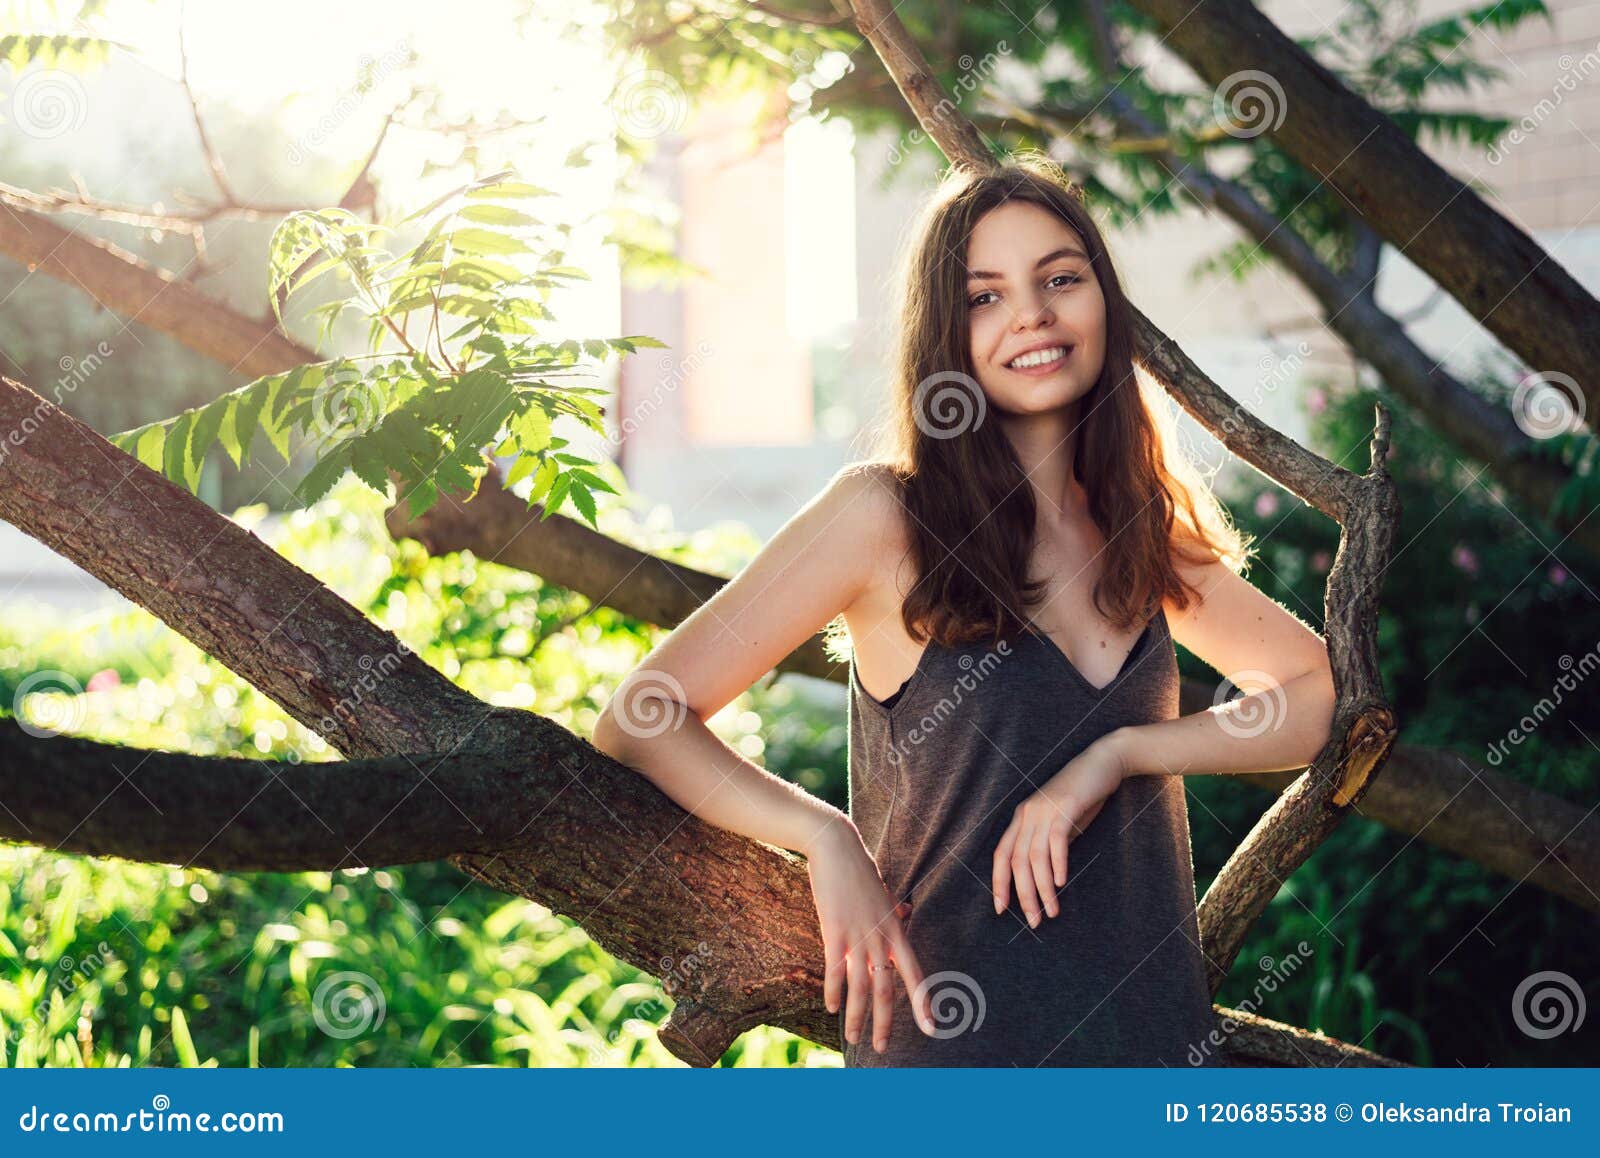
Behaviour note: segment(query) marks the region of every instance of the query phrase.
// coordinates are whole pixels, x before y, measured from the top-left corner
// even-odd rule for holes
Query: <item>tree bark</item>
[[[615,956],[650,971],[692,952],[701,965],[674,983],[675,1011],[660,1033],[666,1046],[690,1064],[712,1065],[741,1032],[770,1023],[839,1049],[838,1021],[821,1003],[822,948],[803,859],[698,820],[641,777],[547,719],[483,704],[444,680],[329,590],[250,535],[16,382],[0,379],[0,514],[156,613],[346,751],[401,760],[249,771],[248,762],[148,753],[0,728],[0,799],[12,813],[0,835],[96,853],[147,854],[222,867],[308,867],[437,854],[454,841],[420,833],[421,792],[449,793],[455,809],[433,802],[433,821],[462,841],[448,860],[481,881],[569,916]],[[1262,1042],[1305,1038],[1305,1031],[1279,1025],[1265,1038],[1225,1033],[1227,1059],[1249,1065]],[[1305,1058],[1309,1064],[1384,1064],[1378,1056],[1339,1044]],[[359,681],[361,655],[400,656],[370,688]],[[247,850],[253,834],[262,836],[260,853]]]
[[[0,200],[0,255],[80,288],[106,309],[175,338],[185,346],[252,379],[320,360],[316,353],[286,337],[272,322],[250,319],[115,245],[67,230],[45,216]]]
[[[1393,746],[1398,723],[1383,693],[1376,650],[1377,600],[1399,517],[1399,499],[1384,464],[1389,450],[1389,415],[1379,407],[1368,473],[1358,476],[1316,455],[1265,424],[1233,400],[1141,312],[1133,308],[1136,358],[1177,400],[1230,450],[1341,524],[1342,533],[1325,594],[1325,625],[1337,696],[1328,743],[1304,775],[1276,801],[1219,872],[1199,906],[1201,938],[1213,995],[1227,974],[1249,929],[1284,882],[1360,799]],[[945,95],[887,0],[851,0],[858,30],[872,43],[923,128],[957,168],[979,173],[991,171],[997,163],[978,133]]]
[[[1530,787],[1456,753],[1397,743],[1384,770],[1355,811],[1397,832],[1562,897],[1590,912],[1600,912],[1600,818],[1562,799]],[[400,503],[385,516],[391,535],[416,539],[435,555],[470,550],[478,559],[525,570],[631,617],[667,629],[678,626],[729,579],[681,565],[599,534],[575,519],[557,513],[541,520],[542,507],[523,503],[490,472],[470,501],[447,494],[421,518],[411,518]],[[848,663],[828,659],[820,633],[778,663],[773,671],[806,675],[843,684],[848,678]],[[1192,714],[1212,707],[1216,687],[1199,679],[1182,680],[1180,714]],[[1249,786],[1279,794],[1301,774],[1297,771],[1239,774],[1232,779]]]
[[[1600,304],[1544,249],[1418,148],[1395,123],[1354,93],[1247,0],[1132,0],[1133,6],[1157,22],[1163,43],[1217,88],[1246,69],[1265,71],[1282,91],[1282,100],[1269,100],[1264,129],[1282,149],[1337,190],[1372,227],[1433,278],[1536,373],[1562,372],[1577,381],[1583,399],[1572,399],[1593,420],[1600,410]]]
[[[1167,150],[1153,150],[1153,158],[1200,201],[1228,217],[1301,282],[1323,308],[1326,323],[1444,438],[1482,464],[1508,492],[1594,557],[1600,558],[1600,525],[1577,516],[1552,514],[1557,495],[1573,480],[1573,471],[1555,459],[1533,456],[1537,444],[1518,425],[1509,407],[1493,404],[1454,377],[1412,340],[1402,324],[1378,305],[1369,276],[1363,273],[1341,274],[1328,266],[1290,223],[1277,218],[1244,186],[1209,172],[1199,161],[1188,161]],[[1114,88],[1106,96],[1106,107],[1125,128],[1154,139],[1160,130]]]

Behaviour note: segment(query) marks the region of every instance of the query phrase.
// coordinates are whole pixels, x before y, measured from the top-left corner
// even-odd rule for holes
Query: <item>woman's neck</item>
[[[1075,406],[1065,411],[1025,416],[1002,416],[1002,428],[1010,441],[1033,491],[1041,522],[1055,523],[1076,520],[1087,508],[1087,496],[1081,484],[1072,475],[1072,465],[1075,458],[1078,433]]]

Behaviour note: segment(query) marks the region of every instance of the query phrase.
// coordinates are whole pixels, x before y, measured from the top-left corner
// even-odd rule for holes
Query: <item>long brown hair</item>
[[[972,423],[985,407],[970,355],[965,256],[973,227],[985,213],[1009,200],[1030,201],[1058,215],[1082,239],[1105,301],[1105,357],[1101,375],[1082,399],[1073,473],[1087,493],[1089,513],[1105,541],[1102,571],[1091,592],[1095,608],[1120,630],[1149,619],[1169,596],[1182,608],[1200,594],[1178,576],[1169,552],[1176,550],[1194,562],[1220,558],[1236,571],[1245,565],[1248,547],[1242,534],[1175,442],[1171,408],[1160,385],[1144,386],[1134,372],[1132,315],[1107,248],[1078,188],[1048,156],[1022,153],[988,174],[952,169],[921,210],[898,270],[900,313],[885,423],[881,424],[869,462],[888,465],[905,511],[917,581],[903,601],[902,616],[910,638],[953,646],[987,637],[997,643],[1023,629],[1029,608],[1047,584],[1026,577],[1035,542],[1036,499],[1013,448],[996,421]]]

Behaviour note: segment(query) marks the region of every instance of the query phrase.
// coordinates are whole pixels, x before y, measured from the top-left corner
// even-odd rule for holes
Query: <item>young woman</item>
[[[1097,224],[1054,163],[1027,156],[988,176],[953,174],[928,201],[905,255],[891,422],[874,458],[842,468],[717,595],[687,619],[623,683],[596,725],[595,742],[704,820],[807,856],[826,955],[824,999],[841,1020],[846,1066],[1214,1065],[1211,1001],[1203,977],[1183,774],[1289,769],[1310,763],[1327,739],[1334,694],[1326,647],[1313,630],[1239,576],[1246,544],[1172,440],[1170,412],[1133,375],[1130,311]],[[850,645],[848,815],[733,753],[703,722],[823,627],[842,623]],[[1179,718],[1175,640],[1252,694],[1228,707]],[[870,1010],[872,1051],[861,1041]]]

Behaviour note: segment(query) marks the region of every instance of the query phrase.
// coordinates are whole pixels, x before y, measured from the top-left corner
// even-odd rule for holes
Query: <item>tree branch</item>
[[[1558,460],[1532,455],[1537,443],[1520,428],[1508,407],[1493,404],[1455,378],[1412,340],[1402,323],[1378,307],[1369,276],[1342,274],[1330,268],[1290,224],[1278,218],[1241,184],[1212,174],[1200,160],[1190,161],[1169,150],[1153,150],[1152,158],[1199,201],[1228,217],[1301,282],[1323,308],[1327,324],[1400,395],[1417,408],[1442,435],[1478,461],[1516,497],[1561,531],[1571,531],[1584,550],[1600,558],[1600,526],[1576,515],[1551,516],[1555,499],[1575,476]],[[1124,93],[1112,86],[1101,103],[1122,129],[1149,138],[1158,138],[1163,130],[1136,108]],[[1123,67],[1112,42],[1102,44],[1109,80]],[[1046,115],[1039,122],[1069,136]],[[1363,236],[1376,239],[1372,231],[1363,228]]]
[[[1332,186],[1379,232],[1451,294],[1536,373],[1561,372],[1577,380],[1590,420],[1600,413],[1600,304],[1549,253],[1416,146],[1395,123],[1354,93],[1247,0],[1132,0],[1133,6],[1157,22],[1164,45],[1183,58],[1207,82],[1219,88],[1246,68],[1268,72],[1283,97],[1269,100],[1263,127],[1281,148]]]
[[[289,713],[351,756],[452,748],[484,722],[486,706],[445,679],[355,608],[248,532],[118,449],[92,430],[19,383],[0,375],[0,516],[155,614],[285,707]]]
[[[174,337],[187,347],[252,379],[320,360],[318,354],[287,337],[269,321],[257,321],[240,314],[111,243],[79,235],[20,205],[13,194],[0,189],[0,203],[10,208],[0,214],[0,255],[82,289],[104,308]]]
[[[1600,818],[1558,797],[1542,792],[1452,752],[1396,743],[1383,772],[1355,809],[1364,817],[1405,835],[1566,899],[1589,911],[1600,911]],[[729,579],[678,564],[601,535],[575,519],[556,514],[543,521],[491,473],[485,476],[470,503],[449,493],[419,519],[411,519],[399,503],[386,516],[391,535],[419,540],[433,555],[470,550],[478,559],[523,569],[631,617],[668,629],[678,626]],[[819,633],[783,660],[773,670],[845,683],[849,665],[828,659]],[[1215,687],[1202,680],[1187,678],[1181,682],[1180,714],[1194,714],[1212,707]],[[1302,774],[1298,771],[1240,774],[1231,778],[1250,787],[1280,793]]]

